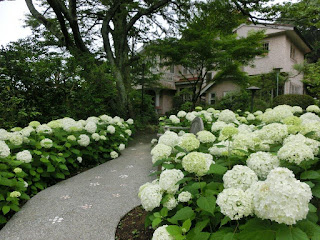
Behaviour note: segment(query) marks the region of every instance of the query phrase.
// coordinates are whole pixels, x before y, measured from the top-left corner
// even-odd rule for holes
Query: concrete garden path
[[[59,183],[44,190],[39,193],[26,203],[22,208],[6,225],[0,232],[0,240],[114,240],[114,237],[117,225],[122,216],[136,206],[141,204],[137,195],[139,187],[144,183],[153,179],[149,175],[151,171],[155,170],[152,166],[150,151],[151,149],[150,141],[156,135],[147,134],[136,136],[119,158],[105,163]]]

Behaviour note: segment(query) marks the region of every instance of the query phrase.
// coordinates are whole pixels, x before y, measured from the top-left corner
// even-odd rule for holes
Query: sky
[[[0,4],[0,46],[8,44],[11,41],[15,41],[19,39],[27,36],[31,34],[31,30],[27,28],[23,28],[25,16],[24,15],[29,12],[24,0],[8,0],[6,1],[1,1]],[[284,0],[275,0],[274,3],[279,3],[284,2]],[[296,2],[297,0],[292,1]]]

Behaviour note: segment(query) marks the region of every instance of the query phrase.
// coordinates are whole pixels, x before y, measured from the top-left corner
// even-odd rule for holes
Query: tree
[[[175,25],[181,24],[188,15],[188,11],[193,2],[189,0],[145,0],[141,1],[125,0],[102,0],[98,1],[90,0],[39,0],[38,6],[34,5],[33,0],[25,0],[32,16],[27,23],[34,28],[34,33],[45,38],[48,44],[64,47],[76,58],[85,59],[88,55],[96,59],[96,64],[101,64],[106,58],[109,63],[117,86],[119,98],[119,114],[123,116],[128,115],[128,111],[133,114],[128,96],[131,90],[131,85],[130,66],[137,58],[135,53],[137,44],[144,42],[150,38],[150,34],[155,33],[154,37],[165,33],[174,32]],[[259,6],[268,0],[259,1],[251,0],[230,0],[239,9],[244,10]],[[165,20],[170,27],[168,31],[158,18]],[[78,60],[83,63],[83,68],[90,72],[86,65],[86,61]],[[99,39],[103,44],[103,52],[101,49]]]
[[[301,69],[298,69],[304,73],[303,82],[306,86],[307,93],[313,97],[320,99],[320,60],[319,60],[315,63],[305,64],[298,67]]]
[[[240,70],[240,66],[249,64],[255,56],[263,53],[261,41],[264,37],[264,32],[255,32],[251,33],[245,38],[240,38],[232,32],[238,25],[246,21],[246,17],[240,13],[232,1],[213,1],[206,4],[199,4],[195,15],[185,28],[181,29],[181,37],[172,37],[157,41],[148,47],[149,51],[156,55],[160,55],[164,60],[164,64],[168,66],[173,65],[181,65],[189,71],[188,74],[192,74],[192,80],[188,82],[192,85],[192,101],[194,106],[199,98],[205,82],[206,76],[209,71],[221,71],[213,77],[216,82],[227,77],[228,79],[235,78],[240,85],[242,80],[246,80],[246,76]],[[184,79],[187,80],[186,75],[180,72]]]

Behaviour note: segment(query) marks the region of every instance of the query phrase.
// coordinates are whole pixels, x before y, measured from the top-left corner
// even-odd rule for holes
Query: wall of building
[[[161,108],[159,111],[159,114],[163,115],[167,112],[171,110],[173,107],[173,98],[175,94],[175,91],[169,90],[163,89],[165,90],[161,90],[160,104]]]
[[[205,96],[206,98],[206,102],[210,105],[211,93],[215,93],[216,99],[217,100],[221,99],[227,92],[229,93],[240,90],[240,86],[235,83],[231,81],[224,81],[222,82],[214,85],[209,89],[208,89]]]

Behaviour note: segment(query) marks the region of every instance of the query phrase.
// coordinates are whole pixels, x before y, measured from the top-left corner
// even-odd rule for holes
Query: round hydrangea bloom
[[[55,129],[56,128],[61,128],[62,126],[62,124],[60,120],[52,120],[54,121],[50,121],[47,125],[51,128]]]
[[[265,180],[271,170],[275,168],[279,167],[280,163],[277,157],[271,154],[272,153],[262,152],[255,152],[257,153],[252,153],[249,157],[246,162],[248,167],[254,171],[257,175],[258,177]]]
[[[236,117],[235,113],[227,109],[222,111],[221,111],[218,118],[218,121],[222,121],[226,123],[231,123],[236,121]]]
[[[180,137],[179,139],[179,137],[175,132],[167,131],[161,136],[160,137],[158,142],[162,144],[164,144],[168,146],[173,147],[177,145],[178,145]]]
[[[320,142],[306,137],[301,134],[296,134],[298,135],[290,135],[285,139],[284,140],[283,145],[288,144],[294,142],[305,144],[311,148],[313,152],[314,155],[317,155],[319,151]]]
[[[190,134],[184,134],[180,139],[179,146],[183,148],[184,149],[189,152],[194,150],[198,149],[200,145],[200,141],[194,136],[196,135]]]
[[[21,196],[21,193],[17,191],[14,191],[10,193],[10,197],[13,198],[17,198]]]
[[[246,194],[242,189],[228,188],[229,189],[225,189],[220,193],[218,195],[216,203],[220,208],[222,213],[227,216],[232,220],[238,220],[244,217],[248,216],[252,214],[252,198],[250,194]]]
[[[24,137],[28,137],[32,134],[31,133],[35,131],[34,128],[30,127],[27,127],[23,128],[20,132],[20,134]],[[1,136],[1,132],[0,134]]]
[[[168,158],[171,155],[172,149],[171,147],[164,144],[159,143],[151,150],[152,160],[153,163],[158,162],[156,161],[160,160],[164,158]]]
[[[86,135],[86,134],[82,134],[79,136],[79,140],[77,141],[80,146],[84,146],[85,147],[89,145],[90,144],[90,140],[89,136]]]
[[[99,141],[100,139],[100,135],[98,133],[94,133],[91,135],[92,139],[94,139],[95,141]]]
[[[313,139],[315,139],[320,140],[320,122],[316,121],[312,120],[314,121],[305,122],[301,125],[300,132],[301,134],[305,135],[311,132],[313,133],[312,136],[307,136]]]
[[[207,112],[212,113],[214,113],[215,109],[213,108],[209,108],[208,107]]]
[[[254,183],[258,181],[258,178],[254,171],[249,168],[250,167],[239,165],[235,165],[232,169],[227,171],[223,176],[224,188],[232,188],[241,189],[245,191],[246,190]]]
[[[183,157],[187,154],[184,152],[178,152],[175,158],[175,162],[180,163],[182,158]]]
[[[180,111],[177,113],[177,117],[181,118],[186,116],[188,114],[184,111]]]
[[[212,125],[211,130],[213,132],[215,132],[219,131],[228,125],[224,122],[222,121],[218,121],[216,123],[215,121]]]
[[[197,134],[197,136],[198,140],[202,143],[213,143],[216,139],[216,138],[211,132],[204,130],[203,131],[199,131]]]
[[[170,115],[169,119],[169,121],[170,119],[173,124],[176,124],[180,123],[180,119],[176,116],[174,115]]]
[[[120,144],[118,148],[120,152],[121,151],[124,150],[126,146],[124,145],[126,144]]]
[[[17,173],[21,173],[22,171],[22,169],[20,168],[16,168],[12,171],[15,172],[17,175]]]
[[[89,121],[86,125],[84,129],[89,133],[93,134],[94,133],[96,132],[97,128],[97,126],[95,122],[91,121]]]
[[[169,209],[167,210],[171,210],[173,209],[178,205],[178,201],[176,200],[174,196],[169,196],[167,200],[163,205],[165,207]]]
[[[156,139],[152,139],[151,142],[152,145],[154,145],[158,143],[158,140]]]
[[[0,140],[5,141],[3,140],[8,140],[10,135],[5,129],[0,129]]]
[[[254,150],[257,143],[256,139],[256,135],[253,133],[241,133],[243,134],[238,134],[233,136],[233,148],[236,149],[241,149],[246,151],[249,149]]]
[[[126,122],[131,125],[134,123],[134,120],[130,118],[129,118]]]
[[[242,124],[238,126],[239,135],[240,134],[244,133],[248,134],[246,133],[251,133],[252,131],[251,127],[250,126],[245,124]]]
[[[32,127],[36,128],[36,127],[40,125],[40,122],[36,121],[33,121],[29,123],[29,126]]]
[[[129,136],[131,136],[132,132],[130,129],[126,129],[128,130],[125,130],[125,133]]]
[[[254,115],[250,113],[250,115],[249,113],[246,119],[249,121],[251,121],[255,120],[255,116]]]
[[[139,193],[138,195],[141,201],[141,203],[143,207],[146,211],[151,211],[155,208],[160,206],[160,203],[162,199],[162,194],[163,194],[160,187],[157,183],[146,183],[139,188]]]
[[[320,117],[317,115],[313,113],[307,112],[309,113],[306,113],[300,116],[300,120],[301,119],[303,123],[308,123],[312,121],[316,121],[320,122]]]
[[[171,236],[166,229],[166,227],[169,225],[164,225],[160,227],[155,230],[153,234],[152,240],[174,240],[174,237]]]
[[[211,154],[215,156],[219,156],[228,155],[228,152],[231,151],[232,151],[232,142],[228,141],[223,141],[215,144],[210,148],[209,149],[210,154]]]
[[[72,141],[76,141],[76,137],[73,135],[69,135],[67,138],[67,140]]]
[[[302,122],[302,121],[299,117],[293,116],[291,117],[289,117],[282,120],[283,123],[287,125],[297,125],[297,126],[301,124]]]
[[[82,157],[77,157],[77,161],[80,163],[82,163],[82,159],[83,161]]]
[[[5,158],[9,156],[10,154],[10,149],[7,144],[3,141],[0,140],[0,158]]]
[[[18,146],[22,144],[23,142],[23,136],[17,132],[13,133],[11,133],[9,139],[10,142],[14,145]]]
[[[219,137],[220,142],[221,141],[231,138],[234,135],[239,133],[238,129],[233,126],[228,126],[224,127],[221,131]]]
[[[104,140],[103,141],[107,140],[106,136],[102,135],[100,135],[100,140]]]
[[[273,123],[263,127],[261,130],[257,131],[258,137],[259,137],[263,140],[269,140],[273,142],[274,143],[281,143],[284,138],[288,135],[287,125],[282,124],[278,123]]]
[[[32,157],[31,153],[27,150],[23,150],[23,151],[17,153],[16,158],[19,161],[21,161],[25,163],[30,163],[32,161]]]
[[[84,128],[83,127],[82,121],[78,121],[78,122],[71,118],[62,118],[64,119],[60,119],[60,121],[64,130],[68,132],[79,131],[80,131]]]
[[[311,105],[307,107],[306,110],[307,112],[311,112],[320,113],[320,108],[316,105]]]
[[[262,115],[263,113],[263,112],[259,110],[259,111],[254,112],[253,114],[256,116]]]
[[[36,129],[36,132],[39,133],[50,134],[52,133],[52,129],[46,124],[41,124],[43,125],[39,125]]]
[[[273,110],[267,111],[262,115],[260,117],[263,122],[268,123],[280,122],[283,119],[294,116],[291,110],[291,107],[286,105],[282,105],[274,108]]]
[[[53,141],[50,139],[46,138],[40,141],[40,145],[45,148],[51,148],[53,145]]]
[[[244,117],[242,117],[238,116],[237,119],[239,122],[244,123],[248,123],[247,119]]]
[[[195,173],[198,176],[203,176],[207,173],[210,168],[211,164],[215,163],[214,162],[212,159],[212,157],[210,154],[206,154],[199,152],[192,152],[185,156],[182,160],[182,167],[187,171],[191,173]]]
[[[192,198],[192,194],[191,193],[187,191],[185,191],[181,192],[178,196],[178,201],[181,202],[187,202]]]
[[[115,132],[115,127],[111,125],[110,124],[107,128],[107,130],[110,134],[114,134]]]
[[[159,181],[159,185],[163,190],[168,192],[169,194],[173,194],[179,189],[179,185],[176,183],[185,177],[182,171],[181,170],[173,169],[166,169],[168,170],[164,170],[160,175]]]
[[[280,160],[284,160],[298,165],[302,162],[304,161],[313,160],[314,158],[313,150],[307,145],[303,143],[297,142],[291,142],[282,146],[279,150],[277,154],[277,155]]]
[[[289,169],[283,168],[274,168],[269,174],[266,181],[257,183],[252,186],[253,200],[253,206],[255,214],[260,218],[275,221],[281,224],[283,223],[289,225],[295,224],[299,220],[305,219],[309,211],[308,204],[312,197],[312,193],[310,188],[307,184],[295,179],[293,174]]]
[[[118,157],[119,156],[117,152],[116,151],[112,151],[111,153],[110,151],[110,155],[112,159],[114,159]]]
[[[292,108],[292,112],[295,113],[302,113],[303,111],[303,109],[299,106],[293,106]]]
[[[194,112],[193,112],[189,112],[188,114],[187,112],[186,119],[191,122],[196,118],[196,116]]]

